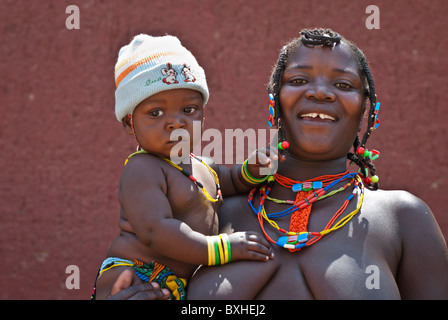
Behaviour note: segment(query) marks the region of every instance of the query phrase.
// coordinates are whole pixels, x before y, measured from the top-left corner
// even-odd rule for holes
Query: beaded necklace
[[[253,202],[253,196],[256,188],[252,189],[248,198],[249,205],[257,216],[262,230],[267,240],[281,247],[288,249],[292,252],[297,251],[306,246],[310,246],[319,240],[325,235],[330,233],[342,227],[358,213],[362,205],[364,193],[364,188],[360,176],[355,173],[347,173],[334,176],[323,176],[312,180],[321,180],[324,187],[312,192],[308,190],[310,181],[304,182],[301,186],[305,185],[307,190],[310,194],[306,197],[302,196],[302,200],[298,194],[291,208],[275,213],[267,214],[264,205],[265,201],[268,197],[272,187],[273,182],[275,181],[286,187],[294,189],[294,185],[298,183],[280,175],[268,177],[268,183],[259,189],[260,193],[260,203],[258,209],[255,209]],[[333,216],[322,231],[318,232],[300,231],[295,231],[293,225],[293,220],[291,217],[290,230],[287,231],[279,227],[272,219],[279,218],[295,212],[307,209],[305,230],[308,222],[308,217],[311,210],[311,206],[314,202],[335,194],[346,189],[353,184],[354,187],[352,192]],[[266,232],[264,226],[264,219],[277,230],[286,235],[281,237],[275,242]],[[349,203],[358,192],[360,194],[356,209],[342,218],[337,224],[336,221],[346,209]],[[339,182],[350,179],[346,185],[325,195],[328,190]],[[277,203],[282,203],[291,204],[292,200],[279,200],[275,199]],[[295,216],[304,216],[299,213]],[[320,184],[315,185],[320,186]]]
[[[197,180],[193,175],[170,160],[166,158],[161,158],[177,169],[183,174],[191,180],[198,188],[202,190],[207,199],[212,202],[218,202],[222,195],[218,176],[214,170],[199,158],[192,153],[190,153],[190,158],[194,159],[204,165],[213,176],[215,181],[217,191],[216,192],[216,198],[213,198],[204,187],[202,183]],[[126,165],[129,159],[134,155],[144,153],[149,153],[144,150],[140,150],[130,155],[126,160],[124,165]]]

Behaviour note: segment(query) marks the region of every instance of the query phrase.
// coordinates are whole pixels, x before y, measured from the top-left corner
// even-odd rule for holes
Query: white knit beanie
[[[116,117],[120,122],[127,114],[132,114],[136,106],[141,102],[150,96],[162,91],[183,88],[192,89],[201,92],[205,106],[209,97],[209,93],[206,81],[205,73],[189,50],[182,46],[178,38],[169,35],[160,37],[155,37],[144,34],[141,34],[134,37],[130,44],[124,46],[120,49],[117,62],[115,68],[115,80],[116,84],[115,99],[116,100],[115,109]]]

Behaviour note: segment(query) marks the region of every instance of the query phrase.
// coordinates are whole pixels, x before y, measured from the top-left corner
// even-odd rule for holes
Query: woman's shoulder
[[[433,213],[427,204],[420,198],[407,191],[401,190],[377,190],[375,191],[367,189],[365,191],[365,206],[373,212],[381,213],[380,216],[388,216],[391,218],[396,218],[401,225],[410,225],[414,227],[421,224],[433,223],[434,219]]]
[[[404,190],[375,190],[365,189],[365,201],[369,203],[374,202],[379,208],[382,206],[387,206],[398,211],[401,210],[416,210],[418,211],[428,206],[421,199],[409,192]]]

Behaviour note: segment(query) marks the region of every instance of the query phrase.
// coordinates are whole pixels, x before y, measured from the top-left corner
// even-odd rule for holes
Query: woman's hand
[[[166,300],[170,298],[170,293],[168,289],[161,289],[158,283],[152,282],[153,283],[143,282],[139,284],[133,284],[134,280],[134,272],[126,268],[118,277],[113,286],[111,291],[111,295],[107,300]]]

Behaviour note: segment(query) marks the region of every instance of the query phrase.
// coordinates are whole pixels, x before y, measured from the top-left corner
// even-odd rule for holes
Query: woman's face
[[[355,139],[357,133],[360,129],[363,112],[363,85],[358,65],[348,46],[342,43],[332,47],[309,47],[302,45],[290,56],[282,77],[279,98],[282,115],[281,119],[285,129],[287,139],[290,143],[289,153],[293,153],[302,159],[311,160],[331,160],[346,157]]]

